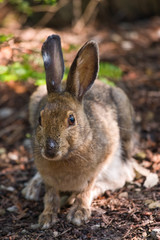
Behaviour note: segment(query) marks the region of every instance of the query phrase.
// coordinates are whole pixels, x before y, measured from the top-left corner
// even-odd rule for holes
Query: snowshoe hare
[[[45,185],[44,210],[39,218],[40,225],[44,228],[50,228],[57,220],[57,214],[60,208],[61,194],[66,193],[69,195],[68,201],[72,200],[73,204],[67,216],[68,221],[72,222],[73,224],[80,225],[90,217],[91,212],[90,207],[92,200],[109,189],[114,190],[123,186],[126,181],[131,181],[134,176],[134,170],[132,166],[131,159],[133,128],[133,109],[127,97],[123,91],[116,87],[111,87],[97,80],[95,81],[98,71],[99,61],[97,44],[93,41],[89,41],[80,49],[71,66],[66,83],[61,83],[64,71],[64,62],[62,54],[60,37],[56,35],[51,35],[44,43],[42,47],[42,53],[46,75],[46,81],[47,89],[43,86],[39,87],[37,91],[32,95],[30,103],[30,121],[34,131],[33,141],[34,157],[35,163],[39,173],[31,180],[30,187],[38,180],[39,187],[43,179]],[[27,198],[35,198],[34,192],[32,196]],[[30,188],[29,193],[32,195]]]

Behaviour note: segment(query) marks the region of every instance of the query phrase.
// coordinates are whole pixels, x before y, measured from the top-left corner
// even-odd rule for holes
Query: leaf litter
[[[29,97],[35,88],[33,81],[0,83],[0,107],[3,111],[7,108],[6,116],[2,119],[0,111],[0,221],[0,239],[47,239],[116,239],[132,239],[136,240],[141,239],[159,239],[160,213],[160,195],[159,191],[160,183],[158,183],[154,174],[157,173],[160,178],[160,117],[159,113],[160,107],[159,97],[160,87],[159,79],[160,75],[159,54],[160,47],[158,33],[160,18],[156,17],[149,21],[138,22],[133,24],[129,23],[129,30],[123,25],[119,25],[116,29],[116,35],[113,34],[113,29],[96,31],[95,29],[88,29],[88,34],[77,35],[72,32],[64,31],[59,33],[62,39],[62,45],[64,49],[66,62],[69,66],[77,49],[72,48],[72,51],[68,51],[70,44],[79,46],[86,41],[98,37],[100,49],[100,57],[103,62],[106,61],[121,68],[124,74],[121,77],[121,81],[115,82],[126,91],[135,109],[136,115],[137,138],[139,139],[135,156],[139,164],[151,171],[146,182],[143,174],[138,176],[133,183],[126,184],[125,187],[114,192],[108,191],[102,196],[92,202],[93,212],[90,221],[79,227],[76,227],[66,221],[66,215],[69,208],[64,208],[59,215],[59,222],[51,229],[42,231],[37,224],[38,217],[43,208],[43,197],[44,191],[42,191],[39,201],[29,201],[24,199],[21,192],[25,185],[36,172],[30,150],[30,144],[26,143],[26,137],[31,135],[27,110]],[[15,53],[20,52],[39,54],[42,41],[54,31],[50,29],[30,29],[18,30],[13,33],[6,29],[1,29],[2,33],[15,35],[6,44],[2,43],[0,50],[0,65],[6,66],[11,62],[22,59]],[[158,185],[152,186],[154,182]],[[28,39],[24,37],[28,35]]]

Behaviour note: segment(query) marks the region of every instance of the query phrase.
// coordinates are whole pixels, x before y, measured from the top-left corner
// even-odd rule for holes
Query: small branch
[[[95,10],[97,6],[100,1],[101,0],[91,0],[88,4],[83,14],[74,27],[74,30],[79,32],[80,31],[81,31],[84,26],[88,23],[91,17],[95,11]]]
[[[52,19],[56,12],[57,12],[62,8],[69,3],[69,0],[64,0],[62,1],[61,1],[57,4],[53,6],[47,5],[48,6],[44,5],[41,5],[32,7],[32,10],[35,12],[46,12],[46,13],[36,25],[35,23],[35,27],[40,25],[42,27],[44,26]]]
[[[36,6],[32,6],[32,8],[31,8],[33,12],[47,12],[54,13],[57,9],[57,5],[52,6],[48,5],[38,5]]]
[[[64,231],[57,236],[58,237],[63,235],[69,231],[71,230],[71,226],[70,228]]]
[[[122,238],[122,239],[126,239],[126,237],[128,237],[131,232],[132,231],[136,229],[137,228],[141,227],[145,227],[147,225],[153,225],[154,224],[153,220],[152,222],[150,221],[146,221],[140,224],[135,225],[131,225],[130,227]]]
[[[80,0],[73,1],[75,0],[72,1],[73,5],[73,14],[74,18],[72,24],[73,26],[76,25],[76,24],[80,18],[82,13],[82,1]]]

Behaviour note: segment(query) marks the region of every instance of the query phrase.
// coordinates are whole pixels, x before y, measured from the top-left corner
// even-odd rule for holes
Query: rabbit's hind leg
[[[42,186],[42,179],[38,171],[33,178],[28,182],[26,187],[22,190],[22,195],[28,200],[39,200],[39,197]]]
[[[135,175],[134,166],[133,167],[133,162],[130,160],[125,161],[122,159],[120,154],[115,154],[109,164],[106,161],[106,165],[104,165],[102,169],[98,175],[94,187],[92,191],[93,199],[98,197],[100,195],[104,194],[106,190],[111,190],[113,191],[120,188],[124,186],[126,182],[130,182],[134,179]]]

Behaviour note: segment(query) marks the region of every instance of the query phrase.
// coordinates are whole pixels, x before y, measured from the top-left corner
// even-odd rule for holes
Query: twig
[[[12,124],[17,120],[22,118],[23,119],[27,111],[28,106],[27,105],[22,108],[24,109],[19,110],[18,114],[17,112],[16,112],[11,115],[10,118],[9,118],[4,121],[3,122],[1,125],[2,128],[3,128],[11,124]],[[0,137],[1,135],[1,130],[0,132]],[[4,129],[2,129],[2,132],[3,132]]]
[[[25,52],[28,51],[29,51],[33,53],[40,54],[40,51],[35,49],[31,49],[22,47],[13,47],[12,49],[13,51],[17,51],[23,54],[27,53]]]
[[[105,216],[103,214],[102,216],[103,221],[106,225],[107,228],[112,222],[113,220],[113,218],[110,220],[106,220]]]
[[[80,0],[75,0],[77,1],[73,1],[73,14],[74,18],[72,24],[73,26],[76,25],[76,24],[80,18],[82,13],[82,1]]]
[[[14,130],[17,126],[17,124],[13,124],[13,125],[8,126],[0,131],[0,138],[6,134]]]
[[[18,126],[18,129],[16,125],[16,127],[12,134],[6,138],[6,142],[8,145],[11,144],[15,143],[17,141],[21,138],[23,137],[23,132],[24,126],[22,125],[23,126]]]
[[[52,6],[48,5],[40,5],[36,6],[32,6],[32,11],[35,12],[46,12],[55,13],[57,10],[57,5]]]
[[[156,225],[160,226],[160,222],[154,222],[149,224],[152,226],[156,226]]]
[[[79,19],[74,27],[74,31],[78,31],[78,32],[82,30],[82,29],[88,22],[95,11],[96,8],[99,2],[99,0],[91,0],[88,4],[83,14],[80,19]]]
[[[70,226],[70,228],[64,231],[57,236],[58,237],[63,235],[67,232],[71,230],[72,228]]]
[[[44,233],[40,233],[36,238],[35,240],[38,240],[40,236],[44,235],[42,234]]]
[[[124,239],[130,234],[131,230],[135,230],[136,228],[143,227],[147,225],[151,225],[156,223],[152,223],[154,222],[152,221],[153,222],[147,221],[145,222],[144,222],[140,224],[135,225],[131,225],[130,227],[122,238],[123,239]]]
[[[64,7],[64,6],[68,4],[69,0],[64,0],[62,1],[61,1],[57,4],[53,6],[47,6],[43,5],[32,7],[32,10],[35,12],[47,12],[41,19],[36,25],[35,23],[35,27],[40,25],[42,27],[46,25],[53,17],[57,11],[60,11],[58,10]]]
[[[133,225],[132,224],[130,228],[129,226],[129,228],[125,234],[122,238],[123,239],[124,239],[129,235]]]

